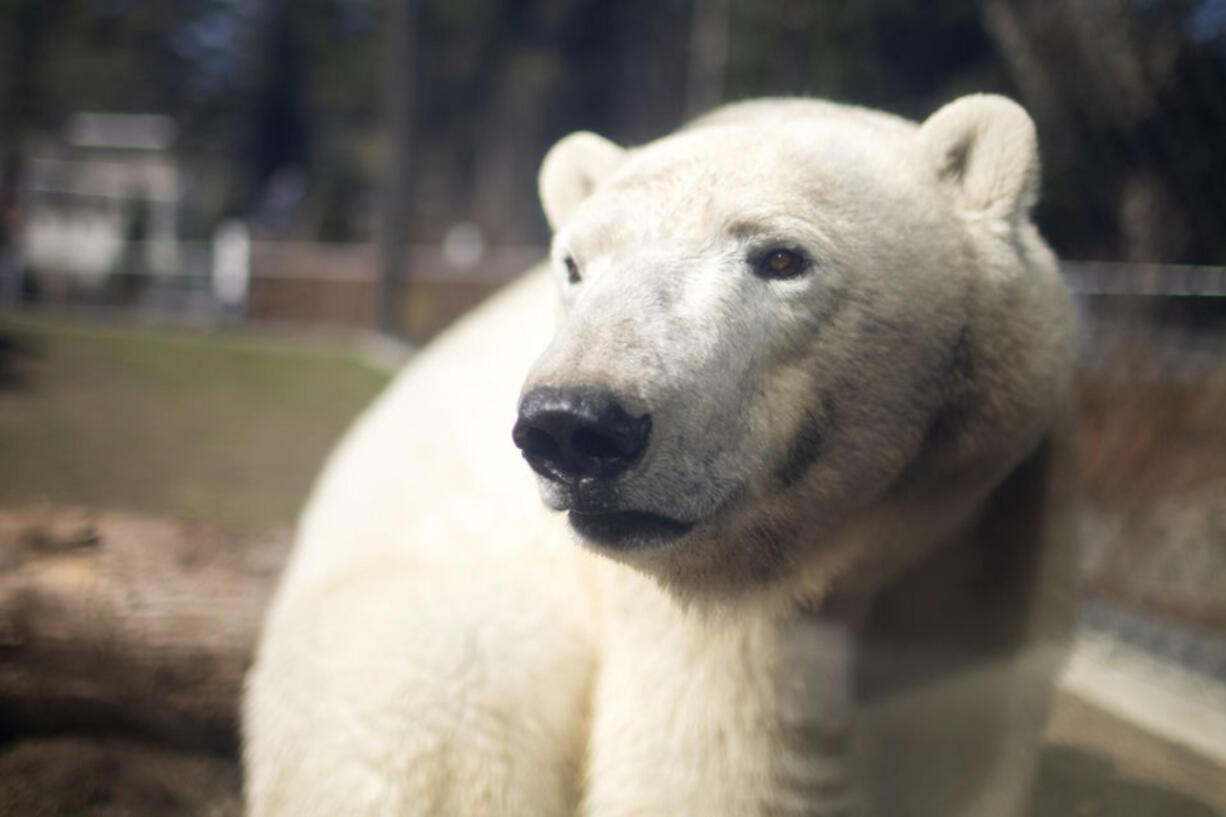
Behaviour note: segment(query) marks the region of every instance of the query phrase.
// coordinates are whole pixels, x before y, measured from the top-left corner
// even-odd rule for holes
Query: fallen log
[[[242,813],[240,798],[240,773],[236,759],[201,753],[182,753],[168,748],[125,739],[90,737],[33,737],[0,747],[0,814],[26,817],[239,817]]]
[[[263,612],[288,549],[289,536],[283,533],[259,537],[232,536],[206,527],[123,513],[88,513],[70,510],[26,509],[0,511],[0,730],[8,735],[56,732],[138,735],[183,748],[232,751],[236,744],[238,702]]]

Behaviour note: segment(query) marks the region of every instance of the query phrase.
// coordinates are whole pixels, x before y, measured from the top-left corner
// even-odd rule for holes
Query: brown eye
[[[578,283],[581,279],[581,275],[577,264],[572,257],[567,256],[564,262],[566,267],[568,282],[571,283]]]
[[[800,253],[785,249],[774,249],[762,256],[755,266],[755,272],[759,277],[771,279],[781,279],[794,277],[804,272],[807,266],[806,259]]]

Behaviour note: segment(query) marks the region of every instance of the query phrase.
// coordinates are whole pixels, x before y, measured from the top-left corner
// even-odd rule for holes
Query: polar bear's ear
[[[539,192],[543,208],[550,225],[555,231],[566,222],[580,203],[588,197],[599,182],[622,162],[626,153],[625,149],[594,133],[581,131],[566,136],[551,148],[543,160],[538,179]]]
[[[1022,106],[1004,97],[993,95],[972,95],[960,98],[939,109],[921,126],[919,135],[928,158],[943,181],[956,187],[962,207],[971,212],[980,212],[992,218],[1013,222],[1025,218],[1037,199],[1040,174],[1035,125]]]

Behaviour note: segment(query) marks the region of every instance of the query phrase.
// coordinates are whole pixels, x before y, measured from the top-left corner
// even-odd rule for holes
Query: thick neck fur
[[[935,525],[931,491],[896,500],[893,523],[863,524],[853,535],[876,536],[875,552],[891,552],[890,535],[914,547],[916,509],[926,509],[927,535],[940,538],[922,559],[899,568],[883,592],[878,587],[815,607],[778,593],[773,604],[715,604],[681,600],[629,567],[602,560],[597,571],[603,612],[601,664],[594,693],[595,713],[585,813],[594,817],[643,813],[660,807],[660,790],[673,792],[672,814],[859,814],[864,804],[856,746],[864,739],[858,721],[867,701],[908,699],[912,689],[940,689],[944,683],[980,695],[981,666],[1002,666],[1019,655],[1040,673],[1049,673],[1058,657],[1069,606],[1038,593],[1069,566],[1060,557],[1068,533],[1044,527],[1063,516],[1051,504],[1070,501],[1068,474],[1069,437],[1058,429],[1040,443],[992,490],[953,508]],[[652,801],[639,803],[635,780],[666,775],[667,786],[653,786]],[[1045,698],[1038,694],[1024,717],[1041,724]],[[864,762],[881,762],[875,745]],[[655,645],[647,661],[641,648],[645,641]],[[687,757],[684,768],[668,762],[669,757]],[[948,488],[955,495],[968,493],[966,484]]]

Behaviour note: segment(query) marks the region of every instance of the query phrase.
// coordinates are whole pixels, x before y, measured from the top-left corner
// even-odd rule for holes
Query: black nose
[[[537,388],[528,393],[521,401],[518,420],[513,431],[513,439],[530,465],[537,473],[556,481],[572,484],[585,477],[611,479],[628,469],[646,449],[651,429],[651,418],[649,414],[638,417],[631,416],[608,391],[596,388],[567,389]]]

